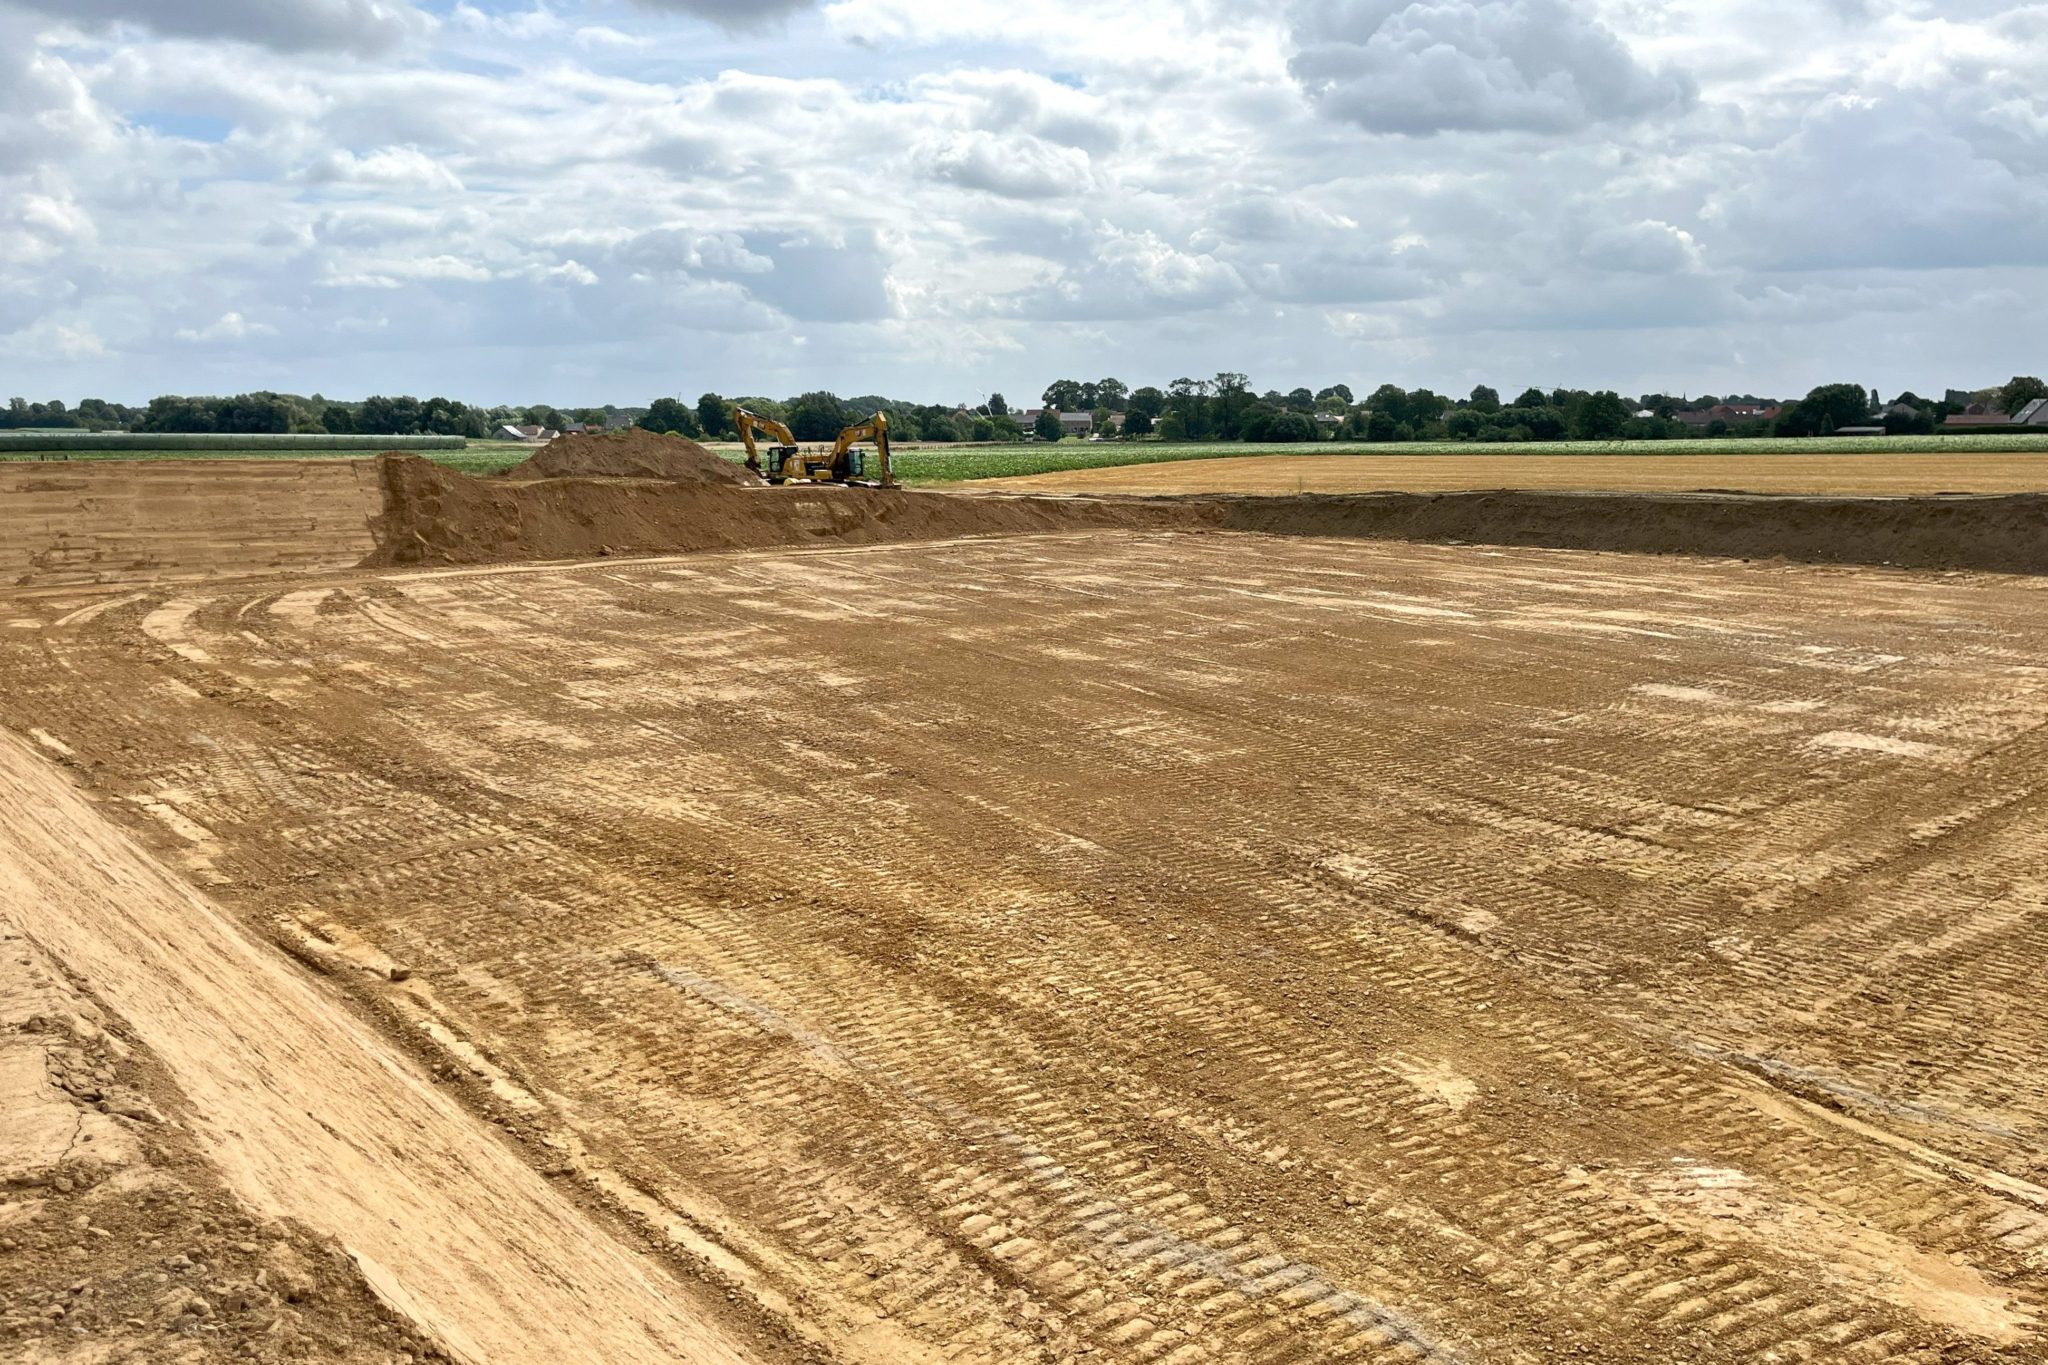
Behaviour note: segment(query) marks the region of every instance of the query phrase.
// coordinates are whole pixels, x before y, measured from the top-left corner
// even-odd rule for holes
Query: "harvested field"
[[[1920,496],[1942,493],[2015,493],[2048,491],[2048,448],[2040,453],[1869,454],[1673,455],[1389,455],[1247,456],[1086,469],[982,482],[1013,491],[1142,494],[1244,494],[1426,492],[1499,489],[1664,492],[1723,490],[1768,494]]]
[[[2048,1287],[2048,1028],[2037,981],[2048,965],[2048,813],[2034,787],[2048,753],[2048,586],[2042,580],[1105,526],[1052,534],[144,586],[17,589],[0,608],[0,718],[237,923],[316,966],[502,1132],[503,1149],[641,1238],[643,1273],[732,1305],[735,1323],[706,1332],[745,1358],[868,1361],[2025,1361],[2042,1359]],[[606,506],[543,483],[470,508],[492,528]],[[178,1033],[134,988],[137,1035]]]

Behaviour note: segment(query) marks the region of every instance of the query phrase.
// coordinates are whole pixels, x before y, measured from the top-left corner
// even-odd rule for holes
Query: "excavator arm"
[[[889,421],[887,411],[880,411],[865,421],[844,428],[838,435],[832,455],[832,466],[836,475],[849,467],[849,452],[854,445],[864,440],[874,444],[880,460],[879,486],[886,488],[895,487],[889,435]]]
[[[756,414],[742,407],[735,407],[734,421],[747,452],[746,467],[765,477],[781,477],[783,462],[796,454],[797,448],[793,434],[787,425],[775,419]],[[764,432],[779,441],[773,470],[763,471],[756,436],[756,432]]]

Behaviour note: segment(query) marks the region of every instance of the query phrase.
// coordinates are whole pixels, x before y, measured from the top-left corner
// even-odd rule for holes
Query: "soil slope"
[[[682,483],[737,486],[758,483],[743,467],[723,459],[696,442],[680,436],[668,436],[634,428],[627,431],[563,436],[549,443],[526,460],[505,472],[505,477],[519,481],[574,477],[602,477],[658,479]]]
[[[621,553],[668,553],[819,543],[850,544],[1117,527],[1196,525],[1202,513],[1182,506],[847,488],[751,487],[653,480],[566,478],[511,483],[471,478],[414,456],[390,453],[379,460],[385,508],[375,527],[377,549],[365,565],[490,563],[516,560],[578,558]]]
[[[10,734],[0,738],[0,899],[20,929],[119,1011],[186,1098],[199,1144],[241,1202],[265,1215],[290,1217],[344,1244],[377,1292],[457,1359],[479,1365],[556,1365],[567,1360],[739,1362],[750,1357],[693,1308],[689,1292],[608,1236],[381,1035],[321,991],[302,969],[263,944],[107,822],[54,767]]]
[[[31,586],[129,582],[341,567],[358,561],[374,547],[368,524],[381,508],[381,491],[370,460],[0,462],[0,584]]]
[[[1709,495],[1476,492],[1443,494],[1318,495],[1218,500],[1215,517],[1227,529],[1287,535],[1334,536],[1799,561],[2048,574],[2048,496],[1887,499]]]

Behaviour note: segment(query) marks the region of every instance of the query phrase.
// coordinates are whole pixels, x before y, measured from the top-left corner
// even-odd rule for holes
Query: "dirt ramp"
[[[620,432],[565,436],[553,441],[505,473],[508,478],[522,481],[574,477],[644,478],[703,485],[745,485],[757,482],[740,466],[720,457],[696,442],[680,436],[663,435],[635,428]]]
[[[0,462],[0,584],[27,586],[136,582],[352,566],[375,547],[369,527],[382,505],[373,462],[352,460]]]
[[[1213,514],[1195,503],[1024,498],[837,487],[816,489],[575,478],[505,482],[470,478],[410,455],[392,454],[379,458],[385,508],[375,527],[377,546],[367,565],[458,564],[589,557],[609,553],[676,553],[817,543],[860,544],[978,535],[1114,528],[1192,529]]]
[[[1216,499],[1217,524],[1226,529],[1293,535],[1352,537],[1725,557],[2039,574],[2048,572],[2048,495],[1899,498],[1845,498],[1703,494],[1496,493],[1321,495]]]

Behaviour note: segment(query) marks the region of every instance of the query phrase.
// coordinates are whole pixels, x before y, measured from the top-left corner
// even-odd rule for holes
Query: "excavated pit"
[[[2048,498],[2038,494],[1889,498],[1518,491],[1254,496],[1102,497],[758,485],[739,468],[682,439],[631,433],[557,441],[503,479],[473,478],[412,455],[391,452],[373,461],[180,461],[0,464],[0,582],[20,587],[139,583],[399,565],[447,565],[1094,530],[1220,531],[2039,574],[2048,573]]]
[[[187,1358],[208,1298],[218,1357],[883,1365],[1365,1360],[2013,1365],[2048,1345],[2048,1018],[2036,1005],[2048,947],[2048,811],[2033,790],[2048,753],[2048,646],[2033,578],[1858,569],[1854,561],[2039,571],[2041,501],[1499,495],[1107,500],[736,485],[609,476],[483,481],[395,456],[356,464],[1,470],[0,735],[0,1119],[46,1155],[0,1185],[0,1359]],[[262,1255],[321,1270],[310,1309],[241,1288]]]

